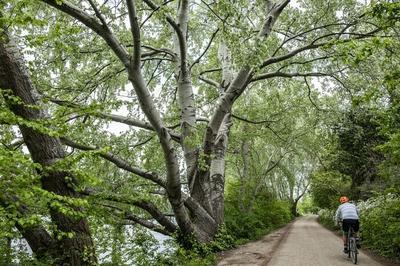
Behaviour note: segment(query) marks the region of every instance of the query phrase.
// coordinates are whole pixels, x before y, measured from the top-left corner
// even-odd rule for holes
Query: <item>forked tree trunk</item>
[[[196,116],[189,64],[187,58],[188,47],[186,42],[190,0],[179,0],[177,21],[166,13],[162,15],[174,30],[176,34],[174,41],[175,45],[177,67],[176,72],[178,85],[181,113],[181,124],[182,134],[180,139],[184,154],[190,193],[186,194],[182,189],[178,155],[174,147],[169,129],[165,125],[150,93],[141,70],[142,50],[141,28],[136,9],[136,1],[126,0],[133,41],[133,51],[130,55],[123,45],[114,34],[96,7],[92,5],[95,10],[96,18],[85,11],[67,1],[43,0],[42,1],[64,12],[77,19],[104,39],[126,68],[130,80],[136,93],[141,108],[157,135],[164,155],[166,170],[166,184],[165,188],[177,223],[182,233],[186,235],[193,234],[201,242],[207,242],[213,239],[219,226],[223,223],[225,167],[225,154],[228,142],[228,135],[231,122],[230,114],[233,104],[246,88],[253,74],[252,66],[244,66],[228,79],[224,79],[222,86],[224,93],[220,95],[218,105],[208,124],[204,137],[202,151],[198,153],[187,141],[193,132]],[[282,0],[279,4],[272,6],[265,14],[267,19],[263,24],[260,35],[264,38],[268,37],[275,22],[281,12],[290,0]],[[155,12],[161,8],[155,2],[146,0],[144,3]]]
[[[23,58],[18,48],[10,38],[5,30],[0,29],[0,88],[3,90],[10,90],[11,94],[2,93],[9,105],[10,110],[16,115],[27,121],[37,122],[46,121],[49,117],[42,108],[40,101],[40,96],[34,88],[27,70],[24,64]],[[49,136],[30,126],[20,124],[19,127],[26,145],[34,162],[40,164],[44,170],[40,172],[42,188],[48,191],[65,197],[78,198],[78,193],[73,189],[74,181],[67,181],[67,176],[73,179],[70,174],[64,171],[50,168],[55,163],[66,156],[65,152],[59,138]],[[86,219],[70,217],[53,208],[49,207],[51,219],[59,231],[74,233],[71,238],[63,238],[57,241],[57,252],[51,251],[45,252],[48,254],[53,254],[57,253],[55,260],[58,265],[72,265],[76,266],[93,264],[97,262],[94,252],[93,244]],[[36,249],[35,245],[42,242],[50,243],[49,236],[42,230],[25,229],[19,228],[25,236],[34,251],[42,248],[46,248],[45,244]],[[9,96],[18,97],[21,102],[16,103],[11,100]],[[79,211],[79,207],[73,207],[75,211]],[[54,245],[49,245],[48,248],[54,248]]]

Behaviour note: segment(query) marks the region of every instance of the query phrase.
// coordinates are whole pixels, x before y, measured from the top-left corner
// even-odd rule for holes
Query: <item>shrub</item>
[[[321,209],[318,213],[319,218],[319,222],[328,228],[332,230],[338,230],[339,228],[339,226],[334,223],[335,210],[323,209]]]
[[[264,196],[260,196],[255,201],[252,207],[244,210],[240,209],[238,200],[231,200],[228,198],[225,204],[225,223],[228,231],[233,237],[237,243],[241,243],[244,240],[251,240],[256,239],[286,224],[292,220],[292,216],[290,210],[290,204],[285,201],[280,201],[268,198]]]
[[[372,198],[360,204],[361,216],[362,236],[364,245],[370,248],[383,256],[398,259],[400,259],[400,196],[390,195]]]

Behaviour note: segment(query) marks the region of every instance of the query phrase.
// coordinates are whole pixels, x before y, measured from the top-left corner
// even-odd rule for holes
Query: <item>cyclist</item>
[[[341,204],[338,208],[336,212],[335,219],[336,223],[341,221],[342,225],[343,237],[344,248],[343,252],[348,254],[347,240],[347,236],[349,228],[350,224],[351,225],[356,233],[358,232],[359,228],[359,213],[357,208],[354,204],[350,203],[349,202],[349,198],[346,196],[342,196],[339,200]],[[358,237],[356,237],[357,241],[357,245],[359,248]]]

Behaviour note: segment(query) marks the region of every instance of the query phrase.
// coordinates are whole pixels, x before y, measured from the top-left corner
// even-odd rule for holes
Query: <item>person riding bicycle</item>
[[[352,226],[356,234],[358,232],[359,228],[359,212],[357,208],[354,204],[350,203],[349,202],[349,198],[346,196],[342,196],[339,200],[341,204],[338,208],[336,212],[335,219],[336,222],[341,222],[342,224],[343,238],[344,248],[343,252],[348,253],[347,240],[347,236],[349,228],[349,226]],[[357,246],[359,246],[359,244],[357,240]],[[358,240],[358,236],[357,239]]]

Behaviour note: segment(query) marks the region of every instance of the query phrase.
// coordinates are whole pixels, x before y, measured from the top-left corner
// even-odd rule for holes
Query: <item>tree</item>
[[[2,28],[0,40],[0,56],[2,64],[0,66],[0,76],[1,80],[0,87],[4,90],[11,90],[10,94],[2,93],[12,113],[26,121],[18,125],[22,134],[24,142],[28,149],[33,161],[42,167],[38,171],[41,176],[41,181],[43,189],[60,196],[75,198],[80,197],[73,187],[75,180],[68,172],[57,170],[56,165],[57,160],[63,159],[66,155],[59,138],[51,136],[35,127],[36,121],[49,119],[44,110],[40,110],[41,106],[37,91],[35,90],[23,61],[22,56],[15,44],[8,34],[6,29]],[[96,262],[93,245],[87,222],[83,217],[75,218],[69,216],[55,205],[49,205],[50,215],[54,223],[61,232],[70,233],[72,237],[62,237],[56,241],[42,227],[27,228],[20,224],[16,225],[39,258],[48,255],[56,257],[56,263],[78,265]],[[4,194],[3,205],[10,201],[15,201],[15,195]],[[22,216],[26,211],[23,206],[19,206],[18,211]]]
[[[397,32],[392,26],[398,24],[400,6],[396,3],[387,3],[374,7],[372,12],[377,24],[381,25],[389,39],[373,38],[363,43],[355,43],[343,48],[347,55],[340,58],[341,64],[352,68],[352,72],[340,73],[341,86],[334,95],[340,99],[339,110],[335,116],[323,122],[332,130],[330,140],[326,147],[327,152],[323,158],[324,166],[317,175],[324,171],[327,176],[332,176],[332,183],[340,176],[344,184],[349,178],[352,184],[341,193],[348,193],[354,199],[366,199],[372,196],[374,192],[381,192],[386,189],[394,186],[397,176],[395,168],[391,161],[393,148],[391,144],[395,143],[395,137],[398,128],[397,109],[397,93],[394,84],[397,74],[398,58],[394,55],[398,45],[399,37]],[[340,196],[340,190],[334,193]]]

